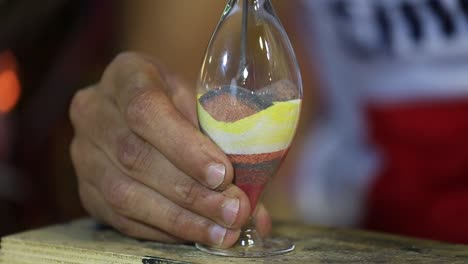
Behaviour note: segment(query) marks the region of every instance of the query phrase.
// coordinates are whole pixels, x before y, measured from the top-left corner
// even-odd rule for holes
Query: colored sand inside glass
[[[247,194],[254,209],[269,178],[275,174],[293,138],[299,116],[301,100],[293,98],[298,96],[293,91],[293,84],[286,81],[281,81],[274,85],[261,89],[255,92],[236,86],[226,86],[212,90],[198,97],[198,114],[200,125],[204,133],[210,137],[229,157],[233,165],[235,176],[234,183]],[[282,88],[289,85],[288,89]]]
[[[235,177],[234,183],[246,193],[250,201],[253,210],[254,210],[269,179],[271,177],[275,174],[281,163],[282,159],[286,153],[286,151],[279,151],[277,152],[260,154],[246,155],[228,155],[233,165]]]

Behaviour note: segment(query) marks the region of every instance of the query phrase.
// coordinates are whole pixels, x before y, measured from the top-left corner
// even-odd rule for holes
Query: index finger
[[[171,88],[165,80],[164,74],[168,74],[161,70],[154,64],[135,54],[125,54],[116,59],[103,76],[100,86],[105,86],[111,98],[117,106],[132,131],[157,149],[178,168],[211,189],[222,188],[232,182],[233,170],[230,161],[226,156],[209,138],[204,135],[188,120],[179,112],[167,95],[167,90]]]

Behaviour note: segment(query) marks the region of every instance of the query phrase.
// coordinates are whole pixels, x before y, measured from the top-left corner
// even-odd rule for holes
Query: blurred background
[[[69,145],[74,134],[68,116],[68,107],[73,94],[81,88],[98,81],[105,67],[118,52],[125,50],[135,50],[153,55],[189,81],[195,83],[207,43],[219,19],[226,2],[217,0],[190,1],[186,0],[172,1],[141,0],[137,1],[83,0],[45,0],[41,1],[19,0],[0,0],[0,236],[22,230],[74,219],[86,215],[80,204],[75,177],[69,154]],[[294,208],[290,204],[287,191],[301,138],[312,112],[305,110],[298,138],[278,176],[270,186],[266,195],[267,205],[277,219],[290,219],[296,216]],[[297,8],[296,1],[277,1],[272,1],[296,49],[304,75],[305,105],[310,105],[307,101],[312,100],[313,75],[311,66],[301,54],[304,50],[304,45],[294,25],[295,19],[293,10]]]
[[[67,114],[67,109],[74,92],[80,88],[97,80],[102,69],[119,47],[116,34],[117,24],[117,8],[105,1],[72,1],[62,0],[30,1],[24,0],[16,1],[1,0],[0,5],[0,235],[82,216],[84,212],[79,203],[73,171],[68,151],[68,146],[73,133]]]

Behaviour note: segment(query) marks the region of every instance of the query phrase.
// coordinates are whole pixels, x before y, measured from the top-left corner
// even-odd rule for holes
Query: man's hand
[[[71,148],[71,153],[78,177],[80,195],[84,206],[92,216],[108,223],[127,235],[164,242],[193,241],[219,247],[228,247],[234,244],[240,233],[240,228],[247,220],[251,209],[247,196],[237,187],[232,184],[233,176],[232,166],[224,153],[204,135],[199,132],[196,111],[195,91],[151,59],[135,53],[122,53],[106,69],[100,82],[77,93],[72,102],[70,114],[76,133]],[[262,206],[257,211],[257,224],[261,233],[266,234],[270,229],[270,218]]]

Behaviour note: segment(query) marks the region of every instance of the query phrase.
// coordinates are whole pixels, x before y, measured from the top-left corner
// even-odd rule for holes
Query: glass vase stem
[[[242,73],[247,65],[247,61],[246,57],[247,57],[246,53],[247,47],[247,40],[248,20],[248,5],[249,5],[247,0],[244,0],[243,5],[242,19],[241,40],[241,53],[240,62],[239,75],[242,76]]]
[[[263,246],[263,244],[262,240],[255,227],[255,222],[253,217],[250,217],[247,224],[243,226],[239,239],[237,242],[238,247],[239,246],[248,247],[259,246]]]

